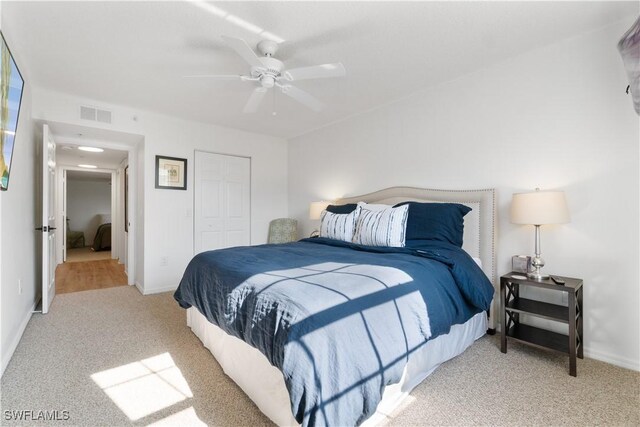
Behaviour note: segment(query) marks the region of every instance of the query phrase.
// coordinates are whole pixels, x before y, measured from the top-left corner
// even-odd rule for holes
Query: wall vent
[[[87,106],[80,106],[80,115],[81,119],[85,120],[96,121],[104,123],[111,124],[112,120],[112,112],[107,110],[99,109],[95,107]]]

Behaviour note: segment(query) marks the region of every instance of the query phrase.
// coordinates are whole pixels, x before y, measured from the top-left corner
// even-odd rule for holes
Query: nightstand
[[[565,281],[565,285],[558,285],[550,279],[537,281],[526,277],[526,273],[512,272],[501,277],[500,282],[501,352],[507,353],[507,337],[568,354],[570,359],[569,372],[571,376],[577,376],[576,357],[583,358],[583,321],[582,317],[583,283],[582,279],[562,277]],[[567,293],[568,306],[557,305],[520,297],[520,286],[529,286]],[[568,335],[562,334],[520,323],[520,314],[524,314],[563,323],[568,325]]]

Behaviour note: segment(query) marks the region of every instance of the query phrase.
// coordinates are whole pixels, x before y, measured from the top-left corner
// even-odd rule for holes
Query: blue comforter
[[[455,246],[430,241],[417,249],[368,247],[322,238],[314,238],[288,244],[232,248],[201,253],[192,259],[174,296],[182,308],[196,307],[209,321],[261,351],[273,365],[281,370],[290,395],[292,414],[302,425],[357,425],[374,413],[386,385],[398,383],[409,355],[430,339],[447,333],[452,325],[463,323],[477,313],[488,309],[493,296],[493,287],[482,271],[466,253]]]

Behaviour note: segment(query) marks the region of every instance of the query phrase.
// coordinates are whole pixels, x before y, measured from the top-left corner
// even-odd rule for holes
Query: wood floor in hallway
[[[88,290],[108,288],[127,285],[127,276],[124,270],[124,265],[118,264],[117,260],[108,259],[110,260],[104,260],[80,262],[69,262],[59,265],[56,270],[56,293],[61,294]]]

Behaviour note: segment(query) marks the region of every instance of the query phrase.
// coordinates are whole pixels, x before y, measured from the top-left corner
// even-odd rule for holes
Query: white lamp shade
[[[330,203],[325,201],[317,201],[319,202],[314,202],[310,203],[309,214],[309,219],[312,220],[319,220],[321,216],[322,210],[323,212]]]
[[[564,193],[563,191],[536,191],[528,193],[517,193],[513,195],[511,206],[511,222],[517,224],[528,224],[537,225],[566,223],[570,221],[570,216]]]

